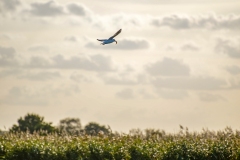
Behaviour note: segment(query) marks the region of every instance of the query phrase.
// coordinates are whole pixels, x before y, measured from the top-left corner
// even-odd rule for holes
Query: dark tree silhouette
[[[63,132],[70,134],[74,134],[79,135],[81,132],[82,126],[79,118],[67,118],[60,120],[60,123],[58,127],[60,131],[60,132],[65,133]]]
[[[89,135],[92,135],[105,134],[105,135],[110,133],[109,129],[111,128],[106,128],[104,125],[102,126],[95,122],[91,122],[87,124],[84,128],[85,133]]]
[[[31,113],[33,114],[28,113],[24,118],[20,117],[18,120],[18,125],[15,124],[10,130],[10,132],[18,132],[20,131],[25,132],[30,131],[28,132],[32,134],[35,131],[45,131],[49,133],[56,131],[57,130],[53,127],[51,121],[50,123],[44,122],[44,117],[42,117],[36,114]]]

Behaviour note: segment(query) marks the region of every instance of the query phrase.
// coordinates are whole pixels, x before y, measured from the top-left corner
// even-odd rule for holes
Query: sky
[[[97,122],[102,125],[108,125],[115,131],[127,133],[130,129],[137,128],[143,129],[150,128],[161,129],[171,132],[179,131],[179,125],[187,127],[194,132],[207,128],[211,130],[221,130],[228,126],[239,130],[240,111],[240,0],[168,0],[124,0],[120,1],[106,0],[81,0],[0,0],[0,126],[0,130],[7,130],[17,123],[18,118],[22,117],[29,113],[36,113],[44,117],[46,122],[52,122],[54,126],[59,124],[60,120],[68,117],[79,118],[83,126],[91,122]],[[108,38],[121,28],[123,30],[116,38],[119,44],[102,45],[95,39]]]

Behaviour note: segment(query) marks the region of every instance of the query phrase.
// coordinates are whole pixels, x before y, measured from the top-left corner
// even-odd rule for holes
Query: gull
[[[121,34],[122,29],[121,29],[117,31],[114,35],[107,39],[98,39],[96,40],[103,42],[101,44],[103,45],[111,43],[116,42],[117,45],[117,41],[113,38],[116,37],[120,32]]]

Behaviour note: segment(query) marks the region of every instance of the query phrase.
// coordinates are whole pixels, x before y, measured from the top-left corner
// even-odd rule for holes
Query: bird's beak
[[[116,43],[117,45],[117,41],[115,41]]]

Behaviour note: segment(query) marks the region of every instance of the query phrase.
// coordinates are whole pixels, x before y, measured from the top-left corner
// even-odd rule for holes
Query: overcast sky
[[[217,130],[230,126],[239,130],[240,111],[240,0],[168,0],[124,0],[120,1],[106,0],[84,0],[80,1],[72,0],[57,0],[53,1],[37,0],[0,0],[0,118],[0,129],[4,130],[4,126],[8,129],[17,123],[18,118],[29,113],[36,113],[45,117],[46,121],[57,125],[61,119],[68,117],[80,118],[82,126],[92,121],[111,126],[114,131],[127,132],[133,128],[145,129],[150,128],[162,129],[172,132],[177,131],[180,124],[187,127],[191,130],[199,130],[206,128]],[[96,38],[108,38],[121,28],[123,32],[115,38],[119,44],[100,45]]]

